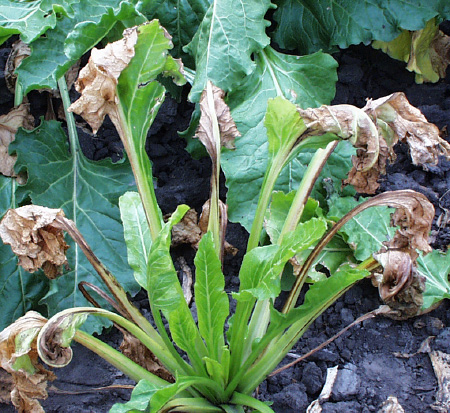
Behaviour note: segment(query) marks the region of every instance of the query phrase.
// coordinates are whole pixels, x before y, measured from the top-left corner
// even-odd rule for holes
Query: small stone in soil
[[[272,396],[272,400],[274,403],[273,407],[276,413],[295,413],[302,412],[306,411],[308,404],[308,400],[304,385],[301,383],[292,383],[284,388],[281,392],[277,393]]]
[[[351,398],[358,393],[360,383],[360,379],[357,373],[357,367],[349,362],[339,371],[332,391],[332,401],[342,401],[347,400]]]

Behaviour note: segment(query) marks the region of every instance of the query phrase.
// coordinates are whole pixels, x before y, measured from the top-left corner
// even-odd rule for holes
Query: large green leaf
[[[418,0],[409,1],[407,0],[377,1],[363,0],[323,0],[319,1],[305,0],[276,0],[277,7],[274,18],[278,25],[273,35],[274,39],[283,49],[296,49],[303,54],[313,53],[321,49],[329,51],[336,46],[345,48],[352,44],[367,43],[374,40],[390,41],[400,34],[401,29],[412,30],[418,30],[424,28],[427,21],[435,16],[439,15],[441,19],[448,19],[450,15],[450,3],[445,0],[433,0],[425,2]]]
[[[43,121],[38,128],[30,132],[21,129],[17,134],[15,142],[10,145],[11,149],[17,152],[16,170],[28,170],[28,180],[23,189],[28,192],[33,203],[53,208],[62,208],[68,218],[72,219],[99,259],[117,278],[124,288],[132,293],[137,292],[138,288],[126,259],[126,247],[117,203],[119,196],[132,186],[133,179],[128,162],[121,162],[114,164],[109,160],[94,162],[90,161],[83,156],[78,144],[73,143],[69,149],[66,136],[59,123],[54,121]],[[67,253],[70,270],[61,277],[51,282],[50,290],[42,301],[48,308],[50,315],[70,307],[89,305],[77,288],[78,282],[87,281],[102,287],[100,279],[78,247],[69,239],[70,248]],[[101,331],[100,318],[92,318],[85,325],[89,331]]]
[[[241,223],[248,231],[250,229],[268,160],[268,147],[267,134],[264,124],[264,118],[267,108],[267,99],[282,96],[303,107],[314,107],[329,103],[334,96],[337,77],[336,72],[337,62],[330,56],[322,53],[301,57],[280,54],[269,47],[255,55],[256,69],[235,92],[230,93],[228,100],[235,123],[242,136],[235,140],[236,150],[223,152],[222,165],[227,179],[228,193],[229,215],[231,221]],[[303,159],[299,156],[286,166],[278,180],[276,188],[288,192],[297,187],[312,155],[308,153],[307,158]]]
[[[355,258],[362,261],[372,256],[372,254],[378,251],[383,247],[383,243],[389,239],[394,235],[396,229],[390,226],[390,221],[393,210],[385,206],[370,208],[362,212],[344,225],[340,232],[354,251]],[[329,201],[330,206],[329,217],[340,218],[364,200],[363,198],[359,202],[352,197],[342,197],[334,196]]]
[[[146,218],[141,199],[138,193],[134,192],[128,192],[119,198],[119,206],[124,229],[124,236],[127,247],[128,262],[130,266],[134,271],[134,277],[141,287],[147,288],[147,267],[148,257],[151,245],[151,238],[148,224]]]
[[[21,34],[22,40],[26,43],[30,43],[51,28],[54,28],[58,20],[58,15],[73,15],[73,10],[71,5],[80,1],[78,0],[62,0],[57,2],[45,0],[22,1],[0,0],[0,44],[13,34]]]
[[[425,256],[420,255],[417,261],[419,273],[426,278],[426,288],[423,294],[423,309],[427,309],[445,298],[450,299],[450,284],[449,280],[450,266],[450,254],[437,251],[433,251]]]
[[[144,379],[140,380],[133,390],[129,401],[125,403],[117,403],[113,405],[109,412],[112,413],[145,412],[148,411],[147,407],[149,406],[150,400],[159,388],[152,383]]]
[[[270,0],[251,1],[235,0],[213,0],[198,30],[191,43],[184,49],[194,57],[196,65],[196,74],[191,94],[191,100],[195,102],[199,101],[200,95],[206,85],[207,80],[226,91],[230,91],[234,89],[242,82],[245,77],[250,75],[255,69],[255,63],[251,58],[252,53],[260,51],[269,44],[269,39],[265,32],[268,22],[263,18],[270,5]]]
[[[224,290],[225,284],[224,276],[221,270],[221,263],[216,253],[211,233],[209,232],[202,237],[199,244],[199,248],[195,258],[196,276],[196,281],[194,287],[198,318],[198,322],[199,330],[206,343],[211,358],[220,361],[220,356],[221,350],[224,345],[224,327],[225,321],[229,314],[229,306],[228,297]]]
[[[25,94],[34,89],[43,88],[56,89],[56,82],[80,57],[98,43],[110,31],[117,21],[130,21],[130,25],[141,23],[146,20],[136,9],[134,0],[110,0],[106,2],[99,0],[81,0],[73,5],[73,17],[66,16],[58,21],[55,28],[47,31],[46,36],[36,40],[30,45],[32,50],[31,55],[23,61],[17,70],[18,80],[22,87]]]
[[[18,266],[18,261],[16,256],[12,251],[10,246],[2,243],[0,239],[0,311],[2,315],[0,319],[0,331],[31,309],[36,309],[39,301],[45,294],[48,290],[48,280],[40,273],[31,274],[26,272],[23,268]],[[13,197],[15,186],[15,179],[0,175],[0,220],[8,209],[15,206]]]
[[[211,3],[211,0],[169,0],[161,1],[145,0],[140,2],[139,9],[149,20],[154,18],[158,19],[163,27],[171,34],[174,46],[172,53],[175,57],[183,59],[183,63],[193,68],[193,58],[182,50],[184,46],[191,42]]]

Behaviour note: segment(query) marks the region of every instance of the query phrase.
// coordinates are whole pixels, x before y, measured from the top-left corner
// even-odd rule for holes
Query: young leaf
[[[425,291],[423,294],[423,310],[430,309],[433,305],[446,298],[450,300],[450,284],[449,280],[450,266],[450,255],[448,252],[444,254],[438,251],[434,251],[424,256],[421,254],[417,260],[417,269],[421,275],[425,277],[426,281],[425,286]]]
[[[255,2],[247,2],[240,0],[214,0],[206,13],[200,26],[192,41],[184,49],[195,58],[196,68],[196,75],[190,96],[192,101],[198,102],[201,92],[205,89],[207,79],[226,92],[234,89],[241,83],[242,79],[254,72],[255,64],[251,58],[252,53],[260,51],[269,44],[269,39],[264,30],[269,24],[264,17],[270,5],[270,0],[263,0]]]
[[[27,192],[34,203],[52,208],[62,208],[69,219],[73,220],[90,245],[102,247],[95,251],[98,257],[112,273],[116,274],[120,283],[128,292],[134,292],[138,289],[125,256],[122,252],[126,251],[119,211],[117,204],[119,196],[129,189],[132,179],[128,162],[112,164],[110,160],[95,162],[90,161],[83,156],[79,147],[72,147],[68,153],[67,138],[59,123],[53,121],[47,122],[43,121],[40,127],[31,132],[19,131],[11,147],[17,152],[16,171],[28,170],[28,182],[21,189]],[[68,240],[69,248],[67,255],[70,270],[62,277],[51,282],[51,287],[45,298],[44,303],[51,315],[66,308],[87,305],[86,301],[77,288],[79,281],[86,281],[98,285],[102,282],[74,242]],[[89,331],[99,331],[101,327],[100,319],[96,318],[85,323]]]
[[[32,51],[31,56],[24,60],[17,70],[18,80],[22,87],[25,94],[34,89],[45,88],[56,89],[58,79],[85,53],[98,44],[118,21],[130,19],[136,19],[131,25],[141,23],[145,20],[135,8],[135,1],[119,0],[110,0],[106,2],[99,0],[80,0],[72,3],[73,13],[58,20],[54,29],[46,31],[46,36],[35,40],[31,45]]]
[[[110,413],[117,413],[140,412],[144,412],[148,411],[148,407],[150,400],[157,390],[161,389],[155,385],[147,380],[144,379],[139,381],[132,391],[130,400],[125,403],[118,403],[114,404],[110,410]]]
[[[227,179],[228,193],[229,217],[232,222],[239,222],[249,231],[257,204],[261,186],[268,162],[267,135],[263,120],[267,110],[267,100],[280,95],[303,107],[314,107],[332,100],[335,92],[336,72],[337,64],[331,56],[319,53],[309,56],[298,57],[281,54],[268,47],[255,56],[256,67],[254,71],[236,91],[229,93],[228,101],[234,121],[242,136],[235,141],[236,149],[232,151],[225,151],[222,156],[222,165]],[[293,160],[284,170],[278,180],[276,188],[288,192],[298,185],[308,162],[312,155],[308,154],[307,158]]]
[[[423,28],[428,20],[439,14],[444,19],[448,19],[450,15],[450,9],[445,7],[439,2],[406,2],[402,0],[393,0],[388,3],[382,2],[369,2],[365,0],[358,0],[351,2],[340,2],[336,4],[331,0],[318,1],[313,3],[303,0],[277,0],[277,8],[274,17],[278,24],[273,37],[276,42],[284,49],[297,49],[303,54],[313,53],[321,49],[329,51],[336,46],[345,48],[352,44],[367,43],[374,39],[388,41],[395,38],[400,32],[400,28],[408,30],[418,30]],[[308,32],[308,36],[303,35]]]
[[[225,284],[224,277],[221,270],[221,263],[215,251],[212,235],[209,231],[202,238],[199,244],[199,248],[194,261],[196,268],[196,281],[194,287],[197,309],[199,330],[206,343],[211,358],[220,362],[221,358],[220,356],[222,348],[224,344],[224,324],[226,319],[229,314],[229,306],[228,297],[224,290]]]
[[[127,248],[128,263],[134,272],[134,276],[139,285],[143,288],[147,288],[147,265],[148,257],[151,245],[151,238],[145,214],[139,194],[135,192],[127,192],[119,198],[119,206],[124,229],[124,236]]]

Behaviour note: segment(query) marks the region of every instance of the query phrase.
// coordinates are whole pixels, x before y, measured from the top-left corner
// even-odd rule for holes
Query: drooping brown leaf
[[[14,72],[23,60],[31,54],[31,50],[29,46],[21,40],[14,42],[13,44],[5,66],[5,80],[7,87],[12,94],[15,94],[15,85],[17,76]]]
[[[80,72],[78,79],[75,84],[76,89],[82,96],[67,109],[80,115],[89,123],[95,134],[102,124],[106,115],[110,117],[115,126],[120,130],[120,125],[117,110],[117,104],[116,87],[120,74],[128,65],[135,53],[134,47],[138,39],[137,27],[124,30],[124,37],[116,42],[110,43],[103,49],[93,48],[87,65]]]
[[[240,134],[231,116],[230,110],[224,100],[225,92],[208,81],[207,87],[202,93],[200,101],[200,105],[201,115],[198,128],[197,127],[196,135],[204,145],[214,163],[217,158],[217,151],[222,146],[230,149],[234,149],[234,141]]]
[[[63,218],[64,214],[61,209],[54,209],[33,205],[8,210],[0,224],[0,236],[5,244],[10,244],[13,251],[18,257],[20,265],[28,272],[33,272],[42,267],[47,277],[54,278],[60,274],[61,267],[68,264],[65,254],[68,247],[64,240],[64,235],[62,230],[55,221],[58,216]]]
[[[123,354],[136,363],[150,372],[171,383],[175,381],[173,376],[171,374],[159,361],[156,356],[135,337],[124,330],[120,329],[123,333],[123,340],[120,346],[120,350]]]
[[[377,100],[369,101],[363,109],[377,124],[381,133],[384,136],[390,136],[389,146],[393,146],[399,141],[408,143],[410,149],[412,161],[416,165],[420,165],[426,169],[428,165],[437,165],[439,155],[450,157],[450,145],[440,137],[439,130],[436,125],[429,123],[420,110],[411,105],[403,92],[398,92]]]
[[[7,114],[0,116],[0,173],[6,176],[15,177],[14,166],[17,156],[8,154],[9,144],[14,141],[17,130],[21,127],[28,129],[32,129],[34,125],[34,120],[29,111],[29,104],[21,104],[21,105],[13,109]]]
[[[40,413],[44,411],[37,399],[46,399],[48,395],[46,390],[47,386],[47,381],[56,379],[55,375],[50,371],[45,369],[38,361],[38,355],[36,347],[36,336],[48,320],[35,311],[30,311],[9,326],[0,333],[0,364],[2,368],[12,375],[13,383],[13,389],[11,393],[11,400],[14,405],[20,412],[33,413]]]

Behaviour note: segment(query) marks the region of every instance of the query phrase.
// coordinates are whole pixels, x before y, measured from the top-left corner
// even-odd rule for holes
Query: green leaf
[[[23,41],[28,44],[46,32],[49,28],[54,28],[57,23],[58,18],[57,13],[73,15],[73,10],[71,4],[77,3],[80,0],[61,0],[59,4],[46,0],[22,1],[0,0],[0,6],[1,10],[0,15],[0,37],[3,41],[13,34],[20,34]]]
[[[183,63],[190,67],[194,67],[193,58],[182,50],[184,46],[191,42],[211,3],[211,0],[172,0],[158,1],[140,1],[139,9],[149,20],[154,18],[158,19],[163,27],[171,34],[174,46],[172,53],[175,57],[183,59]]]
[[[417,268],[420,274],[426,278],[425,291],[423,294],[423,305],[422,307],[424,310],[429,308],[433,305],[446,298],[450,300],[450,284],[448,276],[450,272],[450,253],[443,253],[435,250],[425,256],[420,255],[417,261]]]
[[[224,276],[221,270],[221,263],[216,253],[212,237],[212,233],[209,232],[202,237],[194,262],[196,269],[196,279],[194,287],[198,318],[198,324],[200,333],[204,339],[208,349],[211,358],[218,361],[221,360],[220,354],[224,343],[224,327],[225,321],[229,314],[229,306],[228,297],[224,290],[225,284]]]
[[[340,232],[344,236],[346,241],[354,251],[355,259],[362,261],[370,257],[382,247],[384,242],[391,238],[394,234],[396,229],[390,226],[390,222],[392,209],[387,207],[374,207],[366,210],[359,214],[345,225]],[[352,197],[343,197],[333,196],[329,201],[330,209],[328,217],[334,217],[339,219],[356,206],[365,200],[361,197],[359,202]]]
[[[237,90],[229,94],[228,101],[236,125],[242,136],[235,139],[236,150],[232,151],[224,151],[222,158],[222,166],[226,176],[228,189],[229,219],[234,222],[240,222],[246,229],[250,230],[269,156],[267,134],[264,124],[264,118],[267,108],[267,99],[282,96],[303,107],[313,107],[329,103],[334,96],[337,64],[331,56],[322,53],[301,57],[280,54],[267,46],[265,50],[255,55],[256,69]],[[306,166],[299,156],[285,167],[278,180],[276,188],[288,192],[298,186]],[[308,160],[313,155],[308,154]]]
[[[260,51],[269,44],[269,38],[264,32],[269,23],[263,19],[270,5],[270,0],[264,0],[248,2],[241,0],[214,0],[206,13],[200,26],[191,43],[186,46],[185,50],[195,59],[196,69],[196,75],[190,97],[193,102],[198,102],[201,94],[208,80],[225,91],[230,91],[234,89],[248,76],[255,70],[255,64],[251,58],[252,53]]]
[[[159,388],[152,383],[144,379],[143,379],[136,385],[131,394],[131,397],[129,401],[125,403],[118,403],[114,404],[110,410],[110,413],[118,413],[139,412],[143,412],[147,411],[150,400],[155,393]]]
[[[318,241],[325,232],[327,227],[325,221],[322,219],[313,218],[307,222],[299,224],[294,232],[289,233],[285,236],[281,245],[273,245],[255,248],[245,255],[244,259],[240,272],[240,289],[239,293],[234,295],[236,299],[245,301],[249,299],[250,295],[260,300],[277,297],[281,291],[280,279],[280,275],[288,260],[301,251],[306,249]]]
[[[313,2],[305,0],[276,0],[277,9],[273,17],[278,24],[273,35],[274,40],[284,49],[296,49],[303,54],[309,54],[321,49],[329,51],[335,47],[346,48],[352,44],[367,43],[374,40],[390,41],[400,34],[401,29],[412,30],[419,30],[423,28],[428,20],[438,15],[443,19],[448,19],[450,15],[450,5],[444,0],[436,0],[425,2],[394,0],[388,2],[363,0],[350,1],[346,0],[326,0]]]
[[[58,79],[85,53],[98,43],[111,29],[119,21],[134,18],[133,23],[142,23],[145,19],[137,12],[133,1],[119,0],[110,0],[106,3],[100,0],[81,0],[73,4],[73,17],[64,17],[58,21],[54,29],[47,31],[46,36],[36,40],[30,45],[32,50],[31,55],[23,61],[17,70],[18,80],[22,87],[25,95],[32,90],[42,88],[56,89]]]
[[[125,161],[114,164],[109,160],[94,162],[85,159],[77,143],[70,147],[70,154],[67,144],[67,138],[59,123],[54,121],[43,121],[39,127],[30,132],[21,129],[16,135],[16,139],[9,147],[17,153],[16,170],[28,170],[28,182],[22,189],[28,192],[33,203],[53,208],[62,208],[68,218],[72,219],[100,260],[112,272],[127,291],[135,293],[138,289],[125,255],[126,247],[123,236],[123,230],[117,205],[118,199],[132,184],[133,180],[129,164]],[[101,286],[101,280],[73,240],[67,239],[70,248],[67,253],[70,270],[61,277],[51,281],[49,291],[41,302],[47,306],[50,315],[70,307],[89,305],[77,288],[79,282],[86,281]],[[96,318],[85,323],[89,332],[101,330],[100,320]]]
[[[139,194],[135,192],[127,192],[119,198],[119,206],[124,229],[124,236],[127,247],[128,263],[133,270],[135,279],[142,288],[147,288],[147,267],[148,257],[151,245],[151,238],[149,229],[145,214]]]

